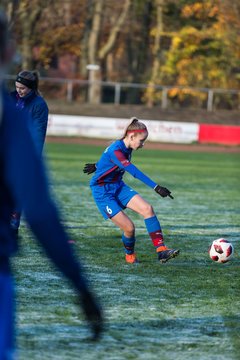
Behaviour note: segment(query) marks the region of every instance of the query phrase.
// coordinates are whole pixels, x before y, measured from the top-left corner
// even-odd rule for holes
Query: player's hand
[[[163,187],[159,185],[157,185],[154,189],[161,197],[165,197],[169,196],[172,199],[174,199],[172,195],[171,196],[171,191],[170,191],[165,187]]]
[[[92,335],[92,340],[96,341],[97,340],[99,339],[103,330],[103,316],[102,311],[100,306],[97,302],[92,293],[88,290],[81,294],[80,297],[80,304],[82,308],[86,318],[87,322],[88,322],[91,329]]]
[[[94,172],[96,171],[96,164],[94,163],[89,163],[85,164],[85,165],[83,169],[83,172],[87,174],[88,175],[89,175]]]

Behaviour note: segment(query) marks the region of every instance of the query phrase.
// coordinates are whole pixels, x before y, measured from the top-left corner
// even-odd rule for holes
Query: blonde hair
[[[122,141],[125,138],[130,131],[142,132],[146,131],[147,133],[147,128],[145,124],[140,121],[135,117],[131,118],[131,121],[128,126],[127,126],[121,139]]]

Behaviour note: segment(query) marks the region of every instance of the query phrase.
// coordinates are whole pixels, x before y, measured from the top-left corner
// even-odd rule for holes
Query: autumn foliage
[[[206,101],[206,95],[197,89],[207,88],[240,89],[240,0],[204,0],[200,1],[188,0],[124,0],[120,3],[113,0],[33,0],[9,1],[3,0],[3,5],[8,13],[9,19],[21,56],[21,63],[17,66],[27,68],[37,68],[43,75],[87,79],[86,65],[91,63],[97,64],[101,67],[96,80],[150,84],[143,92],[140,99],[151,106],[160,102],[162,98],[162,91],[154,86],[169,86],[168,96],[181,102],[190,101],[200,103]],[[68,59],[63,70],[60,66],[62,57]]]

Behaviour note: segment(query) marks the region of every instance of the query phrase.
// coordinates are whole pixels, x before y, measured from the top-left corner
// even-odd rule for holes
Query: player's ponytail
[[[128,126],[127,126],[121,139],[122,141],[125,138],[130,131],[142,132],[146,131],[147,133],[147,128],[145,124],[140,121],[135,117],[131,118],[131,121]]]

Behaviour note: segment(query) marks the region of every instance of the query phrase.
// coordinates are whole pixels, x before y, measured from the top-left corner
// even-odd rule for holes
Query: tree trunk
[[[154,90],[153,86],[155,83],[155,79],[157,78],[160,67],[160,53],[161,47],[160,42],[161,38],[161,34],[163,30],[163,6],[164,0],[155,0],[156,12],[156,31],[154,44],[153,53],[153,62],[151,78],[149,84],[148,92],[149,94],[147,104],[148,107],[152,107],[154,103]]]
[[[32,43],[31,39],[33,36],[35,27],[39,18],[40,18],[43,9],[39,2],[35,1],[22,0],[19,5],[18,14],[22,27],[22,47],[21,51],[22,57],[22,69],[31,69],[33,64],[32,55]]]
[[[86,14],[84,30],[83,35],[80,46],[81,50],[81,58],[79,72],[80,70],[80,75],[85,78],[87,77],[87,66],[89,62],[88,58],[89,44],[89,39],[91,30],[92,22],[92,12],[93,0],[87,0],[86,9]]]
[[[92,27],[89,38],[88,49],[88,55],[89,65],[98,65],[97,51],[98,49],[99,38],[101,27],[103,8],[103,0],[97,0],[95,2],[92,23]],[[101,103],[101,86],[99,82],[101,79],[101,72],[100,68],[95,70],[93,69],[89,69],[89,77],[90,83],[88,89],[88,102],[91,104],[97,104]]]
[[[88,54],[89,64],[98,65],[106,60],[107,56],[112,50],[116,43],[118,35],[125,21],[128,14],[129,8],[131,4],[131,0],[125,0],[121,13],[118,17],[111,30],[110,30],[108,38],[105,42],[103,46],[99,49],[99,37],[101,29],[102,18],[103,14],[104,0],[96,0],[95,2],[93,18],[92,27],[89,38],[89,50]],[[95,104],[99,104],[101,101],[101,86],[102,74],[101,67],[99,67],[99,70],[91,70],[90,75],[92,80],[89,87],[88,98],[89,102]]]

